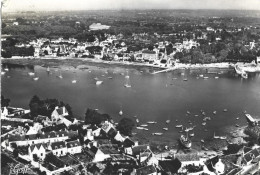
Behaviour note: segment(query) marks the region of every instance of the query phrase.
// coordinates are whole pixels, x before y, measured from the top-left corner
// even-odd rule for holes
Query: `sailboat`
[[[60,70],[58,78],[62,79],[63,77],[61,73],[61,70]]]
[[[128,70],[127,72],[127,75],[125,76],[126,82],[124,85],[124,87],[129,88],[131,87],[130,80],[130,78],[128,74]]]
[[[121,108],[119,112],[119,115],[122,116],[123,115],[122,106],[121,107]]]
[[[74,75],[74,79],[72,81],[73,85],[74,84],[77,82],[75,74]]]

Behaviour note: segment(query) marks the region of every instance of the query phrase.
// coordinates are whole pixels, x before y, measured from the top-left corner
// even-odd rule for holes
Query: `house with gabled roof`
[[[36,154],[38,158],[42,159],[43,161],[46,155],[48,145],[44,143],[41,143],[37,144],[33,144],[28,147],[28,154],[30,158],[30,160],[33,160],[33,155]]]
[[[66,116],[69,115],[67,109],[63,106],[64,107],[59,107],[57,105],[51,115],[51,118],[53,122],[57,122],[59,120],[63,119],[65,115]]]

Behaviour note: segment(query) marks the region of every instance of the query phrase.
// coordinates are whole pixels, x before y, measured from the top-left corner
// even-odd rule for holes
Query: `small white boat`
[[[164,133],[152,133],[152,135],[162,135]]]
[[[73,84],[77,82],[77,80],[72,80],[72,82]]]
[[[210,77],[203,77],[204,79],[208,79]]]
[[[206,124],[206,122],[203,122],[202,125],[205,126]]]
[[[145,128],[143,127],[136,127],[137,129],[142,130]]]
[[[94,79],[94,80],[98,81],[99,80],[96,76]]]
[[[226,112],[229,110],[225,109],[222,111]]]
[[[148,131],[149,129],[144,127],[143,130],[144,130]]]
[[[50,68],[48,66],[46,71],[49,72],[50,72]]]
[[[39,77],[34,77],[33,79],[34,81],[38,81]]]
[[[6,72],[1,72],[1,75],[5,75]]]
[[[183,127],[183,125],[177,125],[174,127],[179,128]]]
[[[7,67],[3,69],[6,71],[10,71],[9,70]]]
[[[239,117],[237,117],[236,120],[239,120]]]
[[[163,128],[163,130],[168,131],[168,128]]]
[[[228,139],[227,138],[227,136],[220,136],[219,139],[224,140]]]
[[[188,79],[186,78],[184,79],[182,80],[184,81],[188,81]]]
[[[193,116],[197,117],[200,115],[197,114]]]
[[[203,143],[205,142],[203,139],[199,140]]]
[[[219,79],[218,75],[217,77],[216,75],[215,79]]]
[[[33,72],[29,72],[28,75],[30,76],[34,76],[36,74]]]
[[[149,121],[146,123],[151,124],[156,124],[158,122],[154,121]]]
[[[188,111],[185,113],[190,114],[192,114]]]
[[[195,135],[194,131],[193,133],[190,133],[189,135],[190,137],[194,137]]]
[[[147,127],[149,125],[145,124],[143,124],[139,126],[143,127]]]
[[[215,116],[217,112],[215,111],[213,111],[213,113]]]
[[[202,77],[205,75],[201,74],[198,76],[202,78]]]
[[[129,88],[132,86],[128,84],[125,84],[124,87]]]
[[[139,123],[139,119],[136,119],[136,122]]]
[[[170,120],[166,120],[166,124],[169,124],[170,122]]]
[[[234,125],[237,127],[239,127],[239,124]]]
[[[120,117],[121,116],[123,115],[123,111],[121,109],[119,112]]]
[[[108,77],[108,79],[112,79],[114,77]]]
[[[186,74],[182,72],[181,74],[182,76]]]
[[[103,83],[103,81],[96,81],[96,85],[99,85]]]
[[[201,114],[205,116],[207,114],[205,112],[201,112],[203,113]]]

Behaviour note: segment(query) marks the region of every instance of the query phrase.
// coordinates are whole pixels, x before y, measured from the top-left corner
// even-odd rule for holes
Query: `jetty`
[[[152,74],[156,74],[164,72],[173,71],[171,70],[176,70],[176,67],[170,67],[172,68],[168,68],[163,70],[153,72]]]

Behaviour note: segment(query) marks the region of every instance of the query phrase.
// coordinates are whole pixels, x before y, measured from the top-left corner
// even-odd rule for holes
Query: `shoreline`
[[[51,58],[44,58],[46,57],[38,59],[34,58],[1,58],[1,62],[5,64],[31,65],[36,66],[36,65],[46,67],[50,66],[51,67],[63,65],[61,66],[71,66],[75,68],[79,66],[85,66],[86,64],[101,65],[106,65],[128,67],[139,67],[152,68],[154,69],[163,71],[168,69],[168,71],[186,69],[208,69],[212,68],[223,69],[233,69],[234,65],[233,63],[222,62],[222,63],[199,64],[190,64],[176,63],[175,66],[168,67],[150,64],[148,63],[129,62],[117,61],[107,61],[98,59],[84,58],[71,58],[67,57]],[[59,64],[62,63],[64,64]]]

